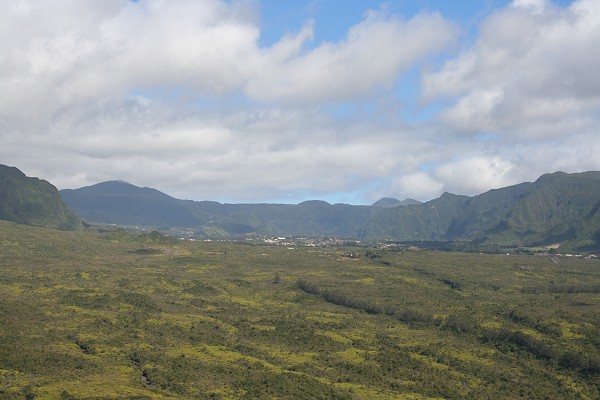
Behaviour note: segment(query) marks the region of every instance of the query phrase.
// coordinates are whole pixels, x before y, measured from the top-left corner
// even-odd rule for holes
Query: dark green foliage
[[[455,253],[432,251],[404,252],[377,250],[378,258],[346,256],[350,253],[364,254],[365,248],[295,248],[243,245],[225,242],[195,242],[174,240],[153,234],[63,232],[0,221],[0,399],[185,399],[380,399],[411,398],[482,399],[566,399],[597,398],[600,360],[599,298],[593,290],[600,281],[599,260],[560,258],[558,265],[547,257]]]
[[[503,228],[497,230],[497,234],[487,240],[491,242],[542,244],[570,241],[572,247],[583,247],[600,249],[600,243],[594,237],[594,233],[598,228],[600,221],[600,216],[597,212],[597,206],[600,196],[600,172],[588,172],[576,174],[567,174],[558,172],[553,174],[546,174],[533,183],[502,220]]]
[[[48,227],[64,230],[75,230],[82,229],[83,225],[79,217],[69,210],[61,198],[56,188],[46,181],[27,177],[17,168],[0,165],[0,219],[23,224]]]
[[[536,245],[566,242],[564,248],[577,248],[588,251],[599,251],[600,245],[596,233],[600,224],[599,204],[600,194],[600,172],[587,172],[576,174],[553,173],[542,176],[535,183],[526,183],[490,191],[474,197],[458,196],[446,193],[440,197],[423,204],[391,209],[382,209],[374,215],[363,237],[372,239],[444,241],[455,240],[474,240],[480,248],[482,244],[511,245]]]
[[[508,349],[511,350],[511,346],[515,346],[531,353],[536,356],[544,359],[553,360],[557,359],[560,355],[558,351],[545,343],[519,331],[513,331],[505,329],[496,331],[494,330],[484,330],[482,337],[482,342],[496,342],[502,349],[507,347],[501,347],[508,345]]]

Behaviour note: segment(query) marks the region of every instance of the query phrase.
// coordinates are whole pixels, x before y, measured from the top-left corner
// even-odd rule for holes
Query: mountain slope
[[[572,242],[581,246],[597,246],[600,241],[600,172],[587,172],[575,174],[567,174],[558,172],[544,175],[531,184],[498,225],[487,233],[486,242],[499,244],[508,243],[547,244],[555,242]]]
[[[422,204],[417,204],[391,208],[379,208],[370,220],[362,233],[361,238],[370,240],[381,239],[407,241],[425,240],[429,241],[438,240],[447,240],[445,234],[452,221],[454,216],[458,214],[466,207],[469,197],[445,193],[438,198]]]
[[[0,165],[0,219],[23,224],[47,227],[64,230],[75,230],[83,228],[80,218],[68,208],[61,198],[56,188],[46,181],[36,178],[28,177],[17,168]]]
[[[495,245],[516,246],[548,245],[555,243],[563,243],[563,248],[591,250],[600,248],[600,172],[588,172],[572,174],[558,172],[544,175],[532,183],[525,183],[494,190],[472,197],[454,195],[447,193],[438,198],[423,204],[389,209],[380,209],[369,222],[363,236],[366,240],[382,238],[401,241],[443,241],[462,240]]]
[[[173,227],[191,227],[199,225],[203,222],[189,210],[188,202],[171,197],[155,189],[149,188],[143,188],[121,181],[110,181],[74,190],[70,189],[61,190],[60,193],[67,204],[86,220],[91,222],[154,226],[162,228]]]
[[[142,188],[123,182],[107,182],[80,189],[60,191],[66,202],[85,219],[94,222],[155,226],[160,228],[183,227],[193,229],[197,236],[214,237],[226,237],[254,234],[287,236],[291,235],[330,236],[374,240],[417,241],[474,241],[478,243],[494,245],[545,245],[557,242],[568,243],[573,248],[596,249],[600,242],[600,171],[575,174],[556,173],[545,175],[532,183],[525,183],[493,190],[471,197],[448,193],[425,203],[384,198],[370,206],[332,205],[323,201],[307,201],[297,205],[283,204],[224,204],[207,201],[198,202],[178,200],[154,189]]]
[[[371,208],[367,206],[354,206],[343,204],[332,205],[322,201],[308,201],[298,205],[280,204],[224,204],[208,201],[186,201],[173,198],[155,189],[143,188],[121,181],[110,181],[78,189],[61,190],[64,200],[86,220],[91,222],[130,225],[151,226],[161,228],[181,227],[186,228],[195,228],[198,234],[213,237],[237,236],[246,234],[328,236],[355,237],[371,215]]]

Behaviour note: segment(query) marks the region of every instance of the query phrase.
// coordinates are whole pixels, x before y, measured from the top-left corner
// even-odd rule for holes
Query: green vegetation
[[[89,222],[157,227],[166,231],[172,227],[177,234],[190,234],[197,237],[224,238],[264,235],[273,236],[326,236],[372,240],[446,242],[451,246],[456,242],[470,242],[473,246],[500,247],[561,245],[561,251],[595,252],[600,249],[600,171],[573,174],[557,173],[544,175],[536,181],[493,190],[473,197],[445,193],[438,198],[422,204],[411,200],[382,199],[371,206],[332,205],[322,201],[307,201],[297,205],[283,204],[223,204],[206,201],[200,202],[177,200],[154,189],[142,188],[122,182],[107,182],[80,189],[60,191],[67,204]]]
[[[120,231],[103,233],[64,232],[0,221],[0,398],[7,399],[415,399],[438,398],[465,399],[592,399],[600,397],[600,261],[562,257],[557,263],[547,257],[474,254],[441,252],[353,250],[332,248],[286,248],[219,242],[180,241],[157,234],[130,235]]]
[[[65,230],[75,230],[83,228],[82,222],[77,215],[67,208],[56,188],[46,181],[27,177],[17,168],[0,165],[0,220],[6,220],[24,224],[48,227]]]

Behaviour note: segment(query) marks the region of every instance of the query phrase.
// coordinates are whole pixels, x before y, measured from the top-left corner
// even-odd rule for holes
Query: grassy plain
[[[292,248],[216,242],[179,241],[153,234],[62,232],[0,221],[0,399],[464,399],[594,399],[600,397],[600,261],[562,257],[557,263],[546,257],[439,252],[399,252],[341,248]]]

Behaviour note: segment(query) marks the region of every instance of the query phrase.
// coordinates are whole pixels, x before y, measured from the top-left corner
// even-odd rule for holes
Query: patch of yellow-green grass
[[[64,392],[76,398],[118,398],[138,396],[143,396],[153,399],[165,399],[169,398],[153,392],[142,387],[141,378],[141,374],[132,367],[126,366],[117,366],[106,370],[99,374],[89,375],[79,380],[53,382],[53,383],[36,388],[35,391],[36,399],[49,400],[60,399]],[[132,384],[139,379],[139,385]]]
[[[415,284],[415,285],[419,283],[419,281],[418,279],[413,277],[399,276],[395,276],[392,278],[406,282],[406,283]]]
[[[373,278],[368,277],[366,278],[355,279],[354,282],[357,283],[365,285],[372,285],[375,283],[375,279]]]
[[[25,385],[27,382],[28,376],[22,372],[15,370],[0,369],[0,388],[14,388],[14,393],[18,392],[20,387]],[[7,395],[10,393],[6,393]]]
[[[248,275],[244,276],[244,280],[248,282],[249,282],[272,281],[274,277],[273,273],[269,271],[270,272],[253,272],[252,275]]]
[[[223,346],[213,346],[204,344],[199,346],[178,346],[167,351],[167,354],[174,357],[182,356],[190,357],[207,363],[216,364],[233,364],[239,361],[246,361],[260,364],[271,371],[280,373],[285,371],[277,366],[259,358],[245,355],[239,352],[231,350]]]
[[[428,331],[411,329],[405,324],[398,323],[386,328],[386,334],[397,341],[399,346],[404,347],[410,347],[419,346],[425,343],[433,344],[439,341],[433,333]]]
[[[336,342],[344,344],[351,344],[353,340],[339,333],[332,331],[316,330],[316,334],[328,337]]]
[[[194,323],[211,323],[217,325],[229,334],[232,335],[238,333],[238,328],[220,320],[210,317],[197,314],[187,314],[165,313],[160,313],[159,315],[153,318],[149,318],[146,322],[153,324],[161,325],[162,324],[168,323],[186,328],[190,328]]]
[[[490,320],[489,321],[485,321],[479,325],[481,326],[481,327],[489,329],[501,329],[502,327],[502,323],[498,321]]]
[[[424,396],[416,393],[394,393],[390,391],[382,391],[367,387],[363,385],[351,383],[336,383],[324,378],[318,378],[319,382],[349,391],[352,395],[354,399],[365,400],[443,400],[443,398],[436,398]]]
[[[439,350],[439,353],[461,361],[470,362],[477,364],[490,366],[495,364],[490,358],[496,351],[492,349],[480,349],[473,352],[468,350],[464,350],[460,351],[450,348],[443,348]]]
[[[35,293],[37,295],[49,295],[49,294],[54,292],[54,288],[52,287],[39,287],[31,291],[31,293]]]
[[[214,395],[218,398],[224,400],[236,400],[241,398],[245,396],[247,392],[246,390],[235,390],[227,388],[220,388],[222,389],[217,389],[206,391],[206,395]]]
[[[366,266],[362,266],[357,269],[371,271],[377,271],[388,270],[389,268],[381,266],[378,266],[368,265]]]
[[[59,353],[63,355],[79,356],[83,354],[79,346],[74,342],[57,342],[59,343],[54,343],[46,347],[49,352]]]
[[[365,356],[367,355],[367,351],[350,347],[342,351],[336,352],[336,354],[340,357],[346,362],[352,364],[359,364],[365,362]]]
[[[348,338],[352,340],[364,340],[373,339],[376,334],[376,331],[373,325],[369,323],[365,323],[361,325],[364,329],[357,328],[345,330],[343,331],[343,335]]]
[[[69,285],[65,283],[58,283],[53,286],[53,289],[56,290],[74,291],[78,291],[82,289],[80,285]]]
[[[315,352],[292,352],[279,348],[274,348],[271,346],[261,345],[257,345],[258,348],[267,353],[272,357],[276,358],[281,359],[284,364],[292,366],[301,364],[305,364],[312,363],[315,357],[319,354]]]
[[[550,322],[558,323],[560,327],[561,331],[561,337],[563,338],[572,340],[585,338],[583,337],[585,336],[575,332],[575,330],[579,329],[580,325],[572,323],[567,322],[563,320],[556,320],[552,319],[547,321]]]
[[[329,274],[328,271],[322,270],[315,270],[311,271],[306,271],[305,274],[307,276],[320,276],[318,277],[326,276]]]
[[[85,272],[80,272],[79,275],[79,277],[85,280],[87,280],[91,279],[91,275],[89,273]]]
[[[1,285],[0,288],[0,295],[6,295],[11,297],[20,295],[24,292],[26,292],[27,291],[23,289],[21,284],[14,284],[10,285]]]
[[[217,296],[219,299],[235,303],[246,307],[255,308],[260,308],[261,304],[253,300],[242,297],[236,296],[230,296],[225,294]]]
[[[181,285],[177,285],[172,282],[169,281],[164,279],[160,279],[157,283],[157,287],[161,289],[162,290],[166,290],[170,292],[174,292],[178,293],[178,296],[182,294],[181,292],[183,292],[183,288]]]
[[[542,340],[544,337],[544,335],[532,329],[521,329],[520,332],[527,335],[539,340]]]
[[[69,355],[77,357],[90,357],[106,355],[118,355],[122,353],[122,348],[114,347],[102,344],[93,344],[93,356],[83,353],[80,347],[74,342],[58,342],[47,346],[47,349],[51,352],[58,353],[62,355]],[[88,334],[80,334],[78,338],[79,341],[84,342],[88,341],[93,343],[97,338],[96,336]]]
[[[223,269],[221,268],[223,267],[217,264],[194,265],[189,265],[181,264],[183,265],[179,265],[187,270],[185,271],[189,273],[194,273],[203,275],[207,273],[208,272],[210,272]]]
[[[507,287],[506,291],[509,293],[521,292],[524,288],[525,286],[521,284],[513,284],[508,287]]]
[[[347,314],[339,313],[335,313],[320,311],[313,311],[305,317],[306,319],[318,322],[325,323],[337,323],[345,321],[353,316]]]
[[[272,306],[280,309],[283,308],[290,308],[297,307],[296,303],[282,301],[268,300],[264,300],[261,302],[265,305]]]
[[[556,377],[558,381],[560,381],[563,386],[567,389],[574,393],[579,397],[583,399],[590,399],[590,397],[585,394],[586,389],[576,382],[570,377],[565,375],[557,375]]]
[[[339,343],[345,344],[349,344],[356,340],[368,340],[373,339],[377,331],[375,327],[372,323],[367,322],[363,322],[358,327],[351,329],[337,330],[317,330],[316,333],[330,338],[335,341]]]
[[[55,323],[53,324],[53,328],[59,330],[77,329],[83,326],[95,323],[100,318],[109,322],[114,322],[114,312],[103,310],[95,310],[85,309],[74,306],[65,306],[61,309],[49,310],[44,311],[44,314],[54,318]]]
[[[422,362],[425,364],[429,365],[434,368],[440,370],[447,370],[450,368],[446,365],[441,363],[439,363],[432,358],[432,357],[420,354],[414,353],[410,353],[410,357],[414,359]]]
[[[259,330],[264,332],[273,331],[277,328],[276,327],[271,325],[266,325],[252,324],[251,326],[255,329]]]

